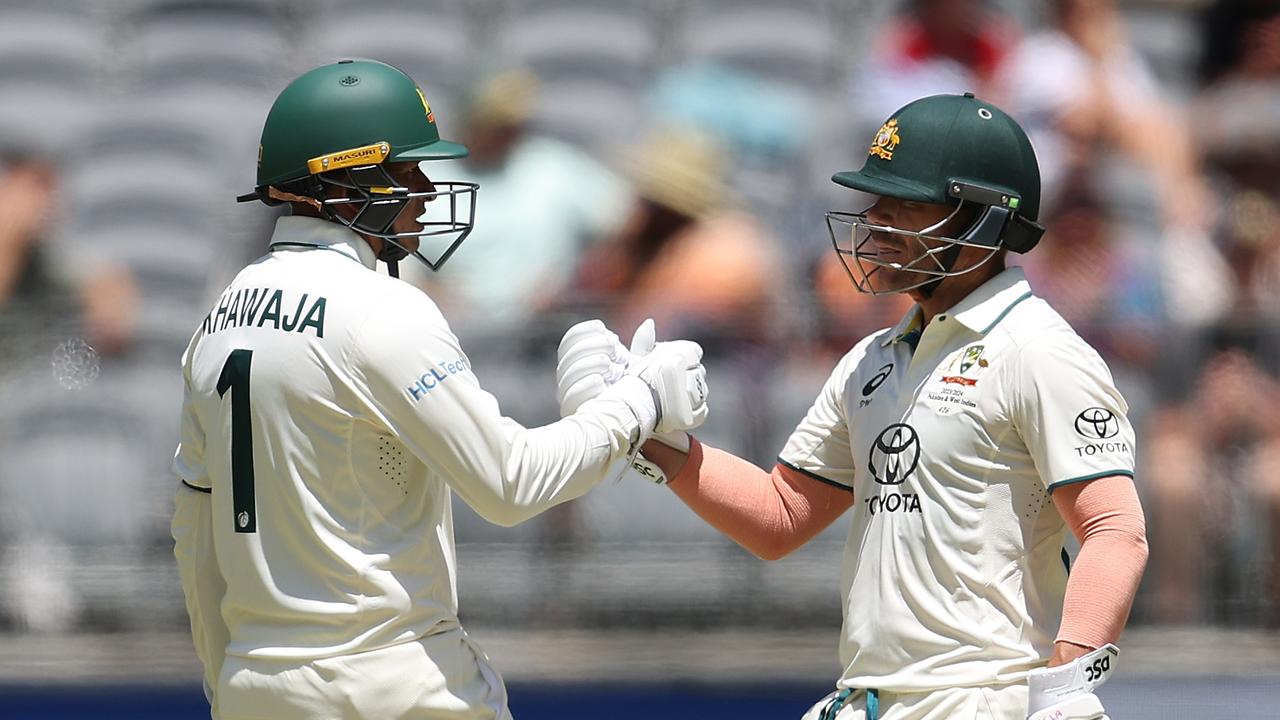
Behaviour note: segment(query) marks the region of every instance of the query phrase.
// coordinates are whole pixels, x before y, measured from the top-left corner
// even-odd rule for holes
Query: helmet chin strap
[[[951,273],[960,253],[962,246],[958,244],[954,244],[941,254],[939,259],[943,272]],[[930,282],[921,286],[917,289],[925,299],[931,298],[933,294],[941,283],[948,277],[946,276],[940,276]]]
[[[385,263],[388,271],[388,275],[394,278],[399,278],[399,261],[405,258],[409,254],[407,250],[398,244],[383,238],[381,251],[377,254],[377,258]]]
[[[939,255],[939,265],[944,273],[952,273],[963,246],[956,242]],[[968,223],[967,228],[956,237],[956,241],[972,241],[975,231],[979,230],[986,213],[983,209],[979,209],[978,216]],[[931,298],[941,283],[950,275],[938,276],[932,281],[917,288],[925,299]]]

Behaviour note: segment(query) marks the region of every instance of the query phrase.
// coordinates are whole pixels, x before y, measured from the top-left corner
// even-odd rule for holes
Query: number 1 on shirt
[[[244,349],[233,350],[224,364],[217,385],[217,390],[221,398],[231,389],[231,450],[233,519],[235,531],[239,533],[256,533],[256,507],[255,498],[250,396],[250,374],[253,351]]]

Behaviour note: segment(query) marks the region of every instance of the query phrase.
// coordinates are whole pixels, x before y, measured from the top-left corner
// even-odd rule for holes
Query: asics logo
[[[893,363],[888,363],[880,368],[876,373],[862,388],[862,395],[865,397],[871,395],[888,377],[891,373],[894,367]]]

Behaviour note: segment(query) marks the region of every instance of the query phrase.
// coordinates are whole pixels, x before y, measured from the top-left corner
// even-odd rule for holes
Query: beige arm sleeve
[[[691,446],[688,458],[668,485],[696,514],[759,558],[770,560],[781,558],[806,543],[853,505],[854,497],[851,491],[821,482],[793,469],[778,464],[769,473],[731,454],[700,443],[690,437]]]
[[[1143,512],[1131,478],[1124,476],[1111,476],[1087,482],[1059,487],[1053,493],[1053,502],[1082,546],[1067,584],[1062,621],[1056,640],[1093,648],[1117,641],[1127,620],[1138,585],[1144,570],[1148,553]]]

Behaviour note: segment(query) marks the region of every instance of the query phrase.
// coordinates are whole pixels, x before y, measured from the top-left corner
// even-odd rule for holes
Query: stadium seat
[[[692,6],[682,21],[679,44],[689,61],[717,62],[752,71],[763,78],[806,89],[820,88],[837,80],[840,41],[826,14],[810,6],[751,4],[728,13],[712,3]]]
[[[6,6],[0,9],[0,145],[24,147],[48,152],[58,151],[86,122],[88,106],[97,94],[103,75],[104,48],[101,29],[88,17],[50,10]]]
[[[533,123],[543,132],[608,156],[612,149],[637,137],[644,123],[643,112],[636,93],[606,82],[577,81],[544,84],[540,89],[537,103],[533,113]]]
[[[501,35],[500,46],[509,64],[527,67],[545,81],[583,77],[606,79],[626,83],[633,87],[647,79],[657,59],[658,39],[652,22],[643,14],[605,9],[564,8],[519,14],[509,19]]]
[[[101,29],[88,20],[53,13],[0,9],[0,85],[20,80],[35,85],[47,83],[64,87],[68,91],[85,92],[91,90],[104,60],[104,47]]]
[[[6,413],[0,435],[0,504],[4,509],[3,525],[11,534],[53,537],[70,544],[109,544],[137,542],[151,530],[145,525],[156,521],[144,491],[148,460],[138,452],[138,439],[143,436],[145,424],[133,399],[121,395],[100,378],[84,390],[68,390],[58,386],[51,375],[42,373],[10,382],[4,390]]]
[[[290,47],[292,42],[277,3],[238,0],[227,2],[182,0],[145,3],[128,15],[119,52],[122,59],[121,73],[124,84],[144,93],[171,87],[211,86],[258,90],[264,92],[274,92],[292,72]]]
[[[349,29],[351,19],[349,3],[340,2],[320,2],[317,11],[304,18],[303,34],[308,40],[301,50],[309,65],[317,65],[341,59],[364,58],[382,61],[398,67],[419,83],[432,106],[443,110],[447,118],[464,83],[471,64],[480,55],[476,50],[479,39],[473,23],[474,12],[469,4],[460,0],[377,0],[361,4],[360,21],[378,29],[377,33],[351,33]]]

